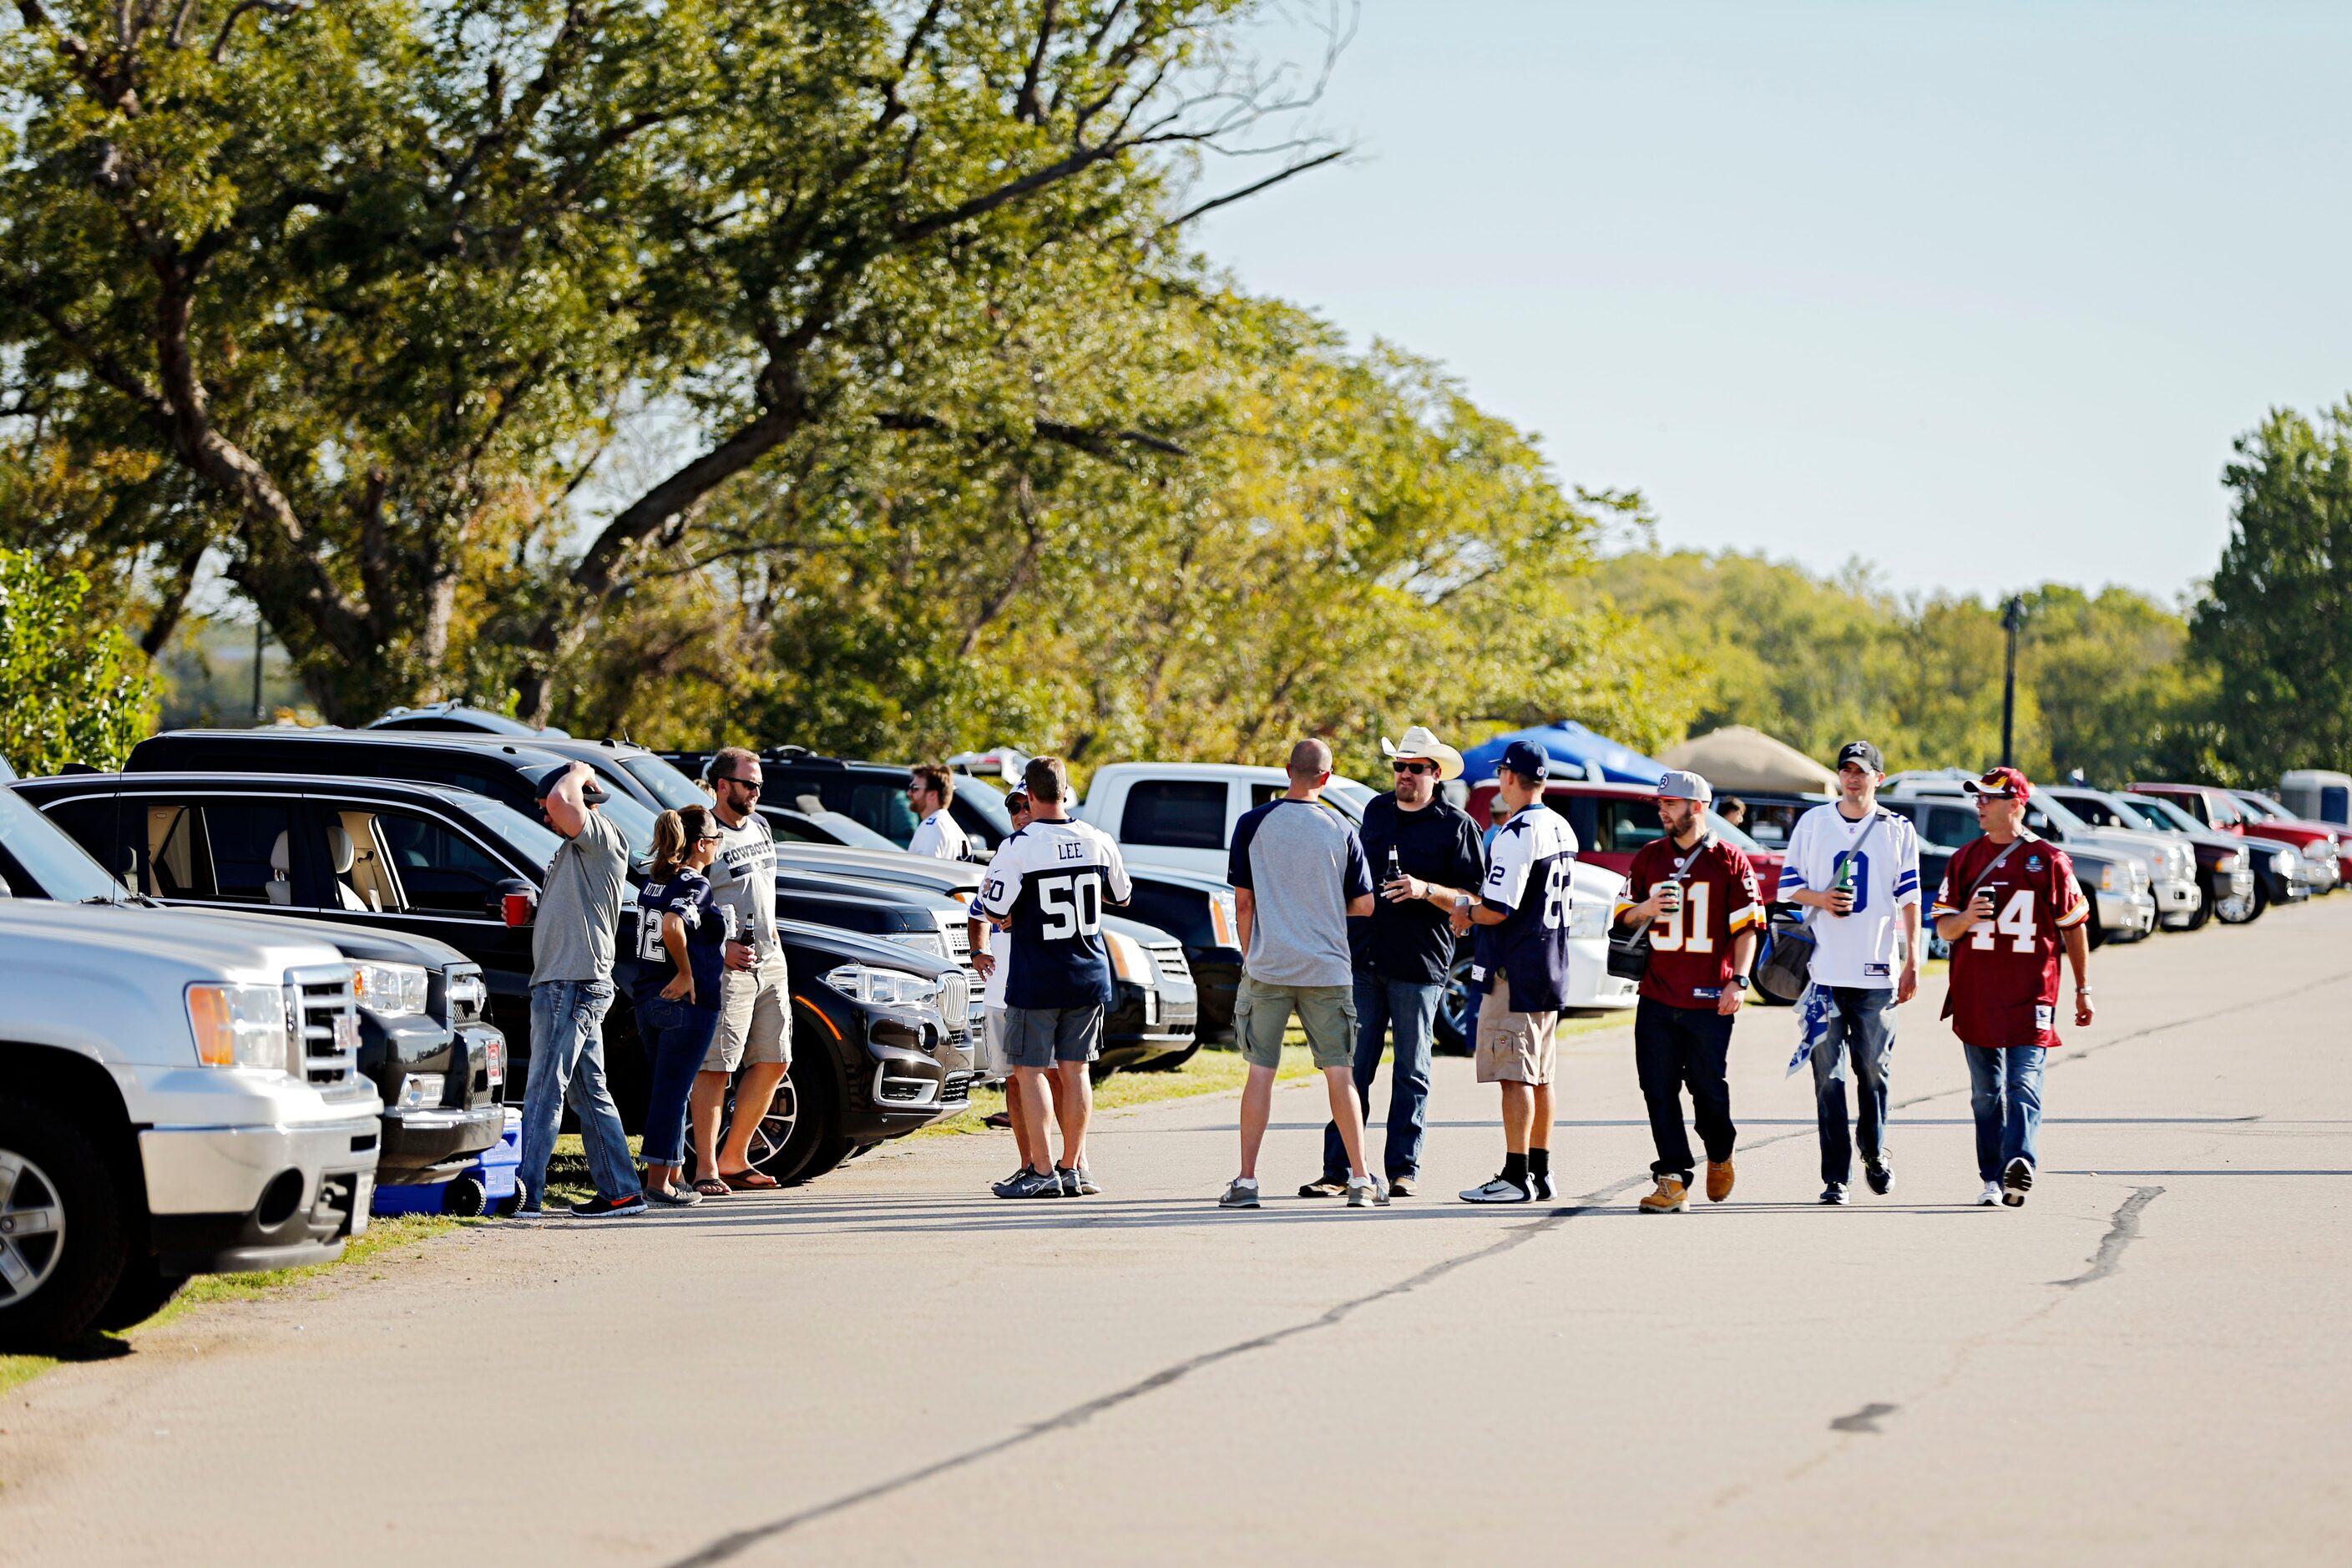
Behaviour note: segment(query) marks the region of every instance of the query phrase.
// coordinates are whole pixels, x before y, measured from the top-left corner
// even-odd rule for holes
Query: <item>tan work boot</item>
[[[1663,1174],[1658,1177],[1655,1190],[1640,1200],[1638,1207],[1644,1213],[1681,1212],[1686,1208],[1687,1191],[1682,1178],[1672,1174]]]
[[[1733,1190],[1735,1180],[1735,1169],[1732,1162],[1727,1159],[1722,1163],[1708,1162],[1706,1166],[1706,1197],[1711,1202],[1719,1203],[1727,1199]]]

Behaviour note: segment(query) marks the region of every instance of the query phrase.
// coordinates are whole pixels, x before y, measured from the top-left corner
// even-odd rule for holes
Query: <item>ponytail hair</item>
[[[696,843],[714,831],[715,816],[710,808],[700,805],[690,805],[681,809],[663,811],[656,819],[654,835],[651,875],[662,880],[676,875],[684,860],[689,857]]]

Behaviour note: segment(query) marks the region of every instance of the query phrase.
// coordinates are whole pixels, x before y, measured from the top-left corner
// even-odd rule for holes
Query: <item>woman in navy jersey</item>
[[[637,973],[634,994],[641,1037],[651,1067],[649,1104],[642,1152],[646,1164],[646,1197],[653,1202],[687,1207],[728,1191],[722,1182],[680,1184],[687,1110],[695,1078],[718,1027],[723,945],[731,935],[731,911],[715,904],[710,882],[702,873],[713,858],[722,835],[709,809],[692,805],[680,811],[665,811],[656,821],[650,878],[638,895]]]

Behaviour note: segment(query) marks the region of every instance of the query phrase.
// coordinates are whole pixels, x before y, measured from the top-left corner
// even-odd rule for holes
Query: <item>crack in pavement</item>
[[[2146,1207],[2167,1190],[2161,1186],[2140,1186],[2118,1207],[2086,1270],[2076,1277],[2050,1282],[2057,1288],[2072,1289],[2112,1276],[2116,1271],[2123,1250],[2139,1235],[2139,1216]]]
[[[735,1560],[752,1548],[831,1517],[1091,1421],[1094,1417],[1179,1383],[1196,1372],[1333,1326],[1370,1305],[1413,1291],[1471,1265],[1511,1251],[1654,1178],[1646,1170],[1587,1194],[1481,1247],[1437,1261],[1395,1283],[1338,1303],[1318,1315],[1181,1360],[1136,1381],[996,1438],[755,1526],[730,1532],[664,1564],[662,1568],[709,1568]],[[2126,1201],[2088,1273],[2067,1285],[2084,1283],[2113,1272],[2114,1258],[2137,1233],[2137,1215],[2161,1189],[2143,1189]],[[2242,1005],[2155,1025],[2071,1051],[2060,1062],[2076,1060],[2137,1038],[2243,1012]],[[1874,1419],[1898,1407],[1874,1404],[1830,1424],[1840,1432],[1878,1432]],[[2348,970],[2263,999],[2263,1006],[2352,977]],[[1963,1086],[1911,1097],[1890,1105],[1890,1112],[1970,1092]],[[1815,1133],[1812,1126],[1803,1126],[1743,1145],[1748,1152]],[[1991,1337],[1987,1334],[1962,1346],[1952,1368],[1929,1392],[1949,1385],[1968,1352]],[[1748,1489],[1743,1482],[1718,1495],[1704,1512],[1714,1512]],[[2046,1315],[2062,1298],[2055,1298],[2024,1321]],[[1797,1468],[1801,1472],[1826,1457],[1826,1452]]]

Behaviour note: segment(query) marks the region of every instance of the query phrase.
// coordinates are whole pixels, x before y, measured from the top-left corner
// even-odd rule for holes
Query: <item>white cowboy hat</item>
[[[1381,742],[1382,752],[1387,758],[1433,761],[1438,764],[1440,781],[1458,779],[1464,770],[1464,759],[1460,752],[1439,742],[1427,727],[1416,724],[1406,731],[1401,742],[1392,743],[1383,736]]]

